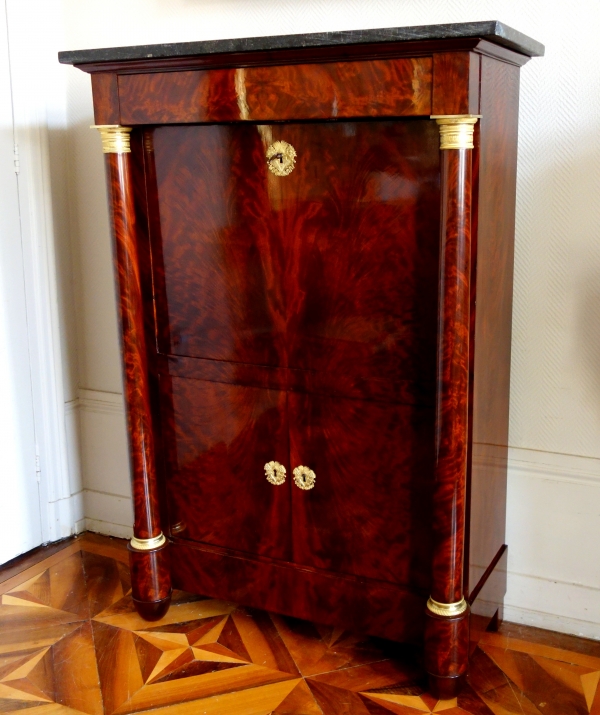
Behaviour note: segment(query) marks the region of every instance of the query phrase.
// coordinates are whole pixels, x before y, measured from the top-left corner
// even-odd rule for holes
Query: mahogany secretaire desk
[[[500,617],[505,589],[505,510],[519,69],[544,46],[497,22],[475,23],[64,52],[59,60],[91,73],[96,123],[106,157],[122,335],[122,349],[135,508],[134,536],[130,548],[134,600],[143,617],[156,620],[166,612],[173,587],[402,641],[423,641],[433,691],[451,697],[468,665],[469,631]]]

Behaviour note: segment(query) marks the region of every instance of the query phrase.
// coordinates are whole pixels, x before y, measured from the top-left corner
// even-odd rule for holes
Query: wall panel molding
[[[534,476],[570,483],[600,486],[600,459],[570,454],[565,454],[518,448],[509,448],[509,467],[513,474],[519,473],[523,475]]]

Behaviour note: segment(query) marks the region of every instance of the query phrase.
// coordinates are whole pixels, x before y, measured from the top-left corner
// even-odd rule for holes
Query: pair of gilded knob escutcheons
[[[301,465],[293,469],[293,480],[296,486],[303,490],[311,490],[315,485],[316,477],[315,472],[308,467]],[[280,485],[284,483],[286,479],[287,470],[283,465],[275,461],[266,463],[264,468],[267,481],[274,485]]]

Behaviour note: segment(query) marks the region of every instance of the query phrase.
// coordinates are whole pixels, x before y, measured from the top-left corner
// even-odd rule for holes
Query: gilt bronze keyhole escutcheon
[[[267,166],[272,173],[277,176],[287,176],[293,171],[295,164],[297,154],[293,146],[284,141],[276,141],[268,147],[266,152]]]
[[[284,483],[286,479],[286,467],[275,461],[267,462],[264,467],[266,477],[268,482],[274,485],[280,485]]]
[[[311,490],[315,485],[316,477],[315,472],[308,467],[300,465],[293,470],[294,482],[297,487],[303,490]]]

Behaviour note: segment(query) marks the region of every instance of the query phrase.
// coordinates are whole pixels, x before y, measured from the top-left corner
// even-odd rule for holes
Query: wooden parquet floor
[[[423,690],[424,679],[417,652],[413,648],[236,606],[232,603],[177,592],[166,618],[150,624],[137,617],[131,601],[127,553],[121,542],[88,534],[16,575],[0,576],[0,712],[39,715],[122,715],[152,711],[153,715],[415,715],[426,713],[486,715],[600,715],[600,644],[507,624],[497,633],[486,633],[473,654],[469,684],[456,701],[436,701]]]

